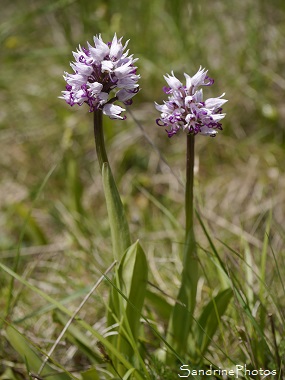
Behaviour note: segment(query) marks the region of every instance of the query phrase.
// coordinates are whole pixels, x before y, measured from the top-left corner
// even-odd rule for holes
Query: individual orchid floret
[[[112,42],[105,44],[100,35],[94,37],[94,47],[87,42],[87,48],[79,46],[76,52],[72,52],[76,62],[69,63],[74,72],[74,74],[64,73],[64,78],[67,83],[65,92],[63,90],[60,98],[65,100],[71,107],[75,104],[80,106],[85,103],[89,106],[89,112],[93,112],[97,110],[102,110],[103,114],[107,115],[111,118],[116,119],[125,119],[121,114],[125,109],[112,103],[119,101],[126,105],[132,104],[132,98],[139,90],[139,84],[137,83],[140,77],[137,73],[137,67],[133,65],[138,60],[129,54],[129,50],[126,50],[128,41],[122,46],[122,38],[118,39],[115,33]]]
[[[192,77],[185,73],[186,85],[183,85],[175,76],[173,72],[164,77],[169,87],[164,87],[163,90],[168,96],[168,100],[161,105],[155,103],[155,107],[162,115],[156,120],[157,124],[166,128],[167,135],[171,137],[176,134],[181,129],[189,134],[200,134],[204,135],[215,136],[218,130],[222,130],[222,126],[220,122],[226,115],[222,112],[222,105],[228,101],[223,98],[224,94],[217,98],[210,98],[204,101],[203,98],[203,90],[198,87],[205,86],[211,86],[215,81],[207,76],[208,71],[200,67],[197,73]]]

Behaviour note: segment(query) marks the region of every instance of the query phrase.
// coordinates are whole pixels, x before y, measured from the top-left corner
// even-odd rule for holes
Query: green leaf
[[[172,309],[172,306],[167,302],[165,298],[164,298],[158,294],[150,290],[146,290],[146,294],[147,304],[153,306],[153,307],[155,311],[159,316],[161,318],[166,321],[168,321],[170,317]]]
[[[131,361],[135,367],[139,366],[144,367],[143,361],[139,364],[141,357],[138,351],[138,341],[141,313],[145,298],[148,274],[148,268],[145,253],[137,240],[126,252],[122,259],[117,272],[111,293],[109,305],[108,324],[111,325],[115,323],[119,323],[119,333],[111,338],[112,344],[116,347],[118,351]],[[118,358],[112,357],[113,362],[119,373],[123,376],[124,372],[123,373]]]
[[[90,369],[86,371],[81,373],[82,379],[83,380],[100,380],[99,374],[98,373],[96,369],[95,368],[91,368],[93,369]]]
[[[136,241],[126,252],[122,259],[122,260],[118,269],[118,273],[121,291],[129,300],[124,302],[125,306],[125,315],[135,340],[137,339],[140,322],[141,312],[144,302],[146,292],[146,288],[148,276],[148,268],[145,254],[138,241]]]
[[[30,371],[36,374],[39,370],[42,364],[42,360],[28,342],[26,338],[11,325],[6,328],[7,339],[13,347],[20,355],[27,364]],[[70,376],[66,373],[56,373],[55,369],[48,364],[46,364],[41,374],[48,379],[50,378],[54,380],[70,380],[70,378],[74,378],[71,374]]]
[[[187,347],[188,337],[193,324],[193,314],[195,309],[198,275],[198,262],[195,239],[192,230],[187,236],[184,248],[183,269],[181,283],[177,298],[177,301],[173,307],[172,313],[170,318],[168,330],[167,341],[180,356],[184,355]]]
[[[108,163],[104,162],[102,170],[102,177],[107,208],[109,219],[113,249],[114,258],[119,261],[122,257],[127,248],[131,245],[131,243],[128,224],[126,219],[124,210],[122,202],[119,194],[111,171],[109,167]]]
[[[133,372],[134,372],[135,369],[134,368],[129,370],[128,370],[126,374],[124,375],[122,380],[128,380]]]
[[[211,341],[213,336],[217,330],[219,326],[221,317],[225,312],[230,301],[232,297],[233,293],[232,289],[228,288],[229,289],[224,290],[219,293],[212,299],[209,302],[204,308],[199,319],[198,319],[196,327],[192,334],[196,337],[197,346],[199,350],[198,354],[200,359],[204,355]]]

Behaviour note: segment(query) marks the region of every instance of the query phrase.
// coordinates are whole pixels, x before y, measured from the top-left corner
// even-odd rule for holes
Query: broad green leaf
[[[128,248],[122,259],[116,275],[111,294],[109,305],[108,324],[119,323],[119,333],[111,338],[112,344],[117,347],[118,351],[131,360],[135,366],[139,365],[141,358],[138,349],[138,341],[141,313],[144,302],[147,284],[148,270],[147,262],[145,254],[138,241]],[[121,369],[120,363],[117,359],[112,357],[113,361],[122,377],[124,373]],[[140,366],[144,367],[144,363],[140,363]]]
[[[151,291],[152,290],[146,290],[146,294],[147,304],[153,306],[153,307],[155,311],[159,316],[161,318],[166,321],[169,320],[171,313],[172,310],[172,306],[167,302],[165,298],[156,293]]]
[[[27,364],[30,371],[36,374],[40,368],[42,363],[42,360],[31,346],[23,335],[18,332],[11,324],[6,330],[7,338],[10,343],[13,347],[20,355]],[[70,376],[66,373],[56,373],[56,370],[47,363],[43,369],[42,374],[45,378],[49,379],[58,380],[69,380],[74,377],[71,374]]]
[[[186,240],[184,250],[183,269],[181,283],[176,302],[173,308],[169,323],[167,339],[168,342],[179,355],[184,356],[187,346],[188,337],[192,327],[193,317],[196,301],[196,296],[198,276],[198,262],[196,250],[196,245],[193,233],[189,233]]]
[[[204,308],[197,322],[196,328],[193,332],[194,338],[196,342],[199,352],[197,353],[199,357],[203,357],[211,341],[213,336],[217,330],[219,326],[221,317],[225,312],[231,299],[233,294],[232,289],[228,288],[228,289],[222,291],[213,298],[209,302]]]
[[[90,369],[86,371],[81,373],[82,379],[83,380],[100,380],[99,374],[98,373],[96,369],[95,368],[91,368],[93,369]]]
[[[123,293],[128,298],[128,302],[124,301],[125,307],[125,314],[132,332],[133,338],[137,339],[140,322],[141,312],[144,302],[148,276],[148,268],[145,254],[138,241],[136,241],[126,252],[120,264],[118,271],[118,275],[120,284],[120,288]]]
[[[107,208],[108,213],[111,232],[112,241],[114,258],[120,261],[123,255],[126,250],[131,244],[128,224],[126,219],[123,205],[114,180],[113,176],[109,167],[108,163],[104,162],[102,170],[102,177]]]

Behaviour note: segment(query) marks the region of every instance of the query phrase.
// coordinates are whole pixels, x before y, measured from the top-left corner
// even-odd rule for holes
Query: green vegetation
[[[0,77],[0,211],[0,379],[33,379],[45,357],[84,298],[113,262],[111,234],[100,171],[96,156],[91,115],[85,107],[70,107],[58,98],[65,85],[62,74],[69,69],[72,53],[79,44],[83,45],[99,32],[106,41],[116,34],[127,39],[132,53],[137,56],[142,90],[135,98],[126,121],[103,120],[109,160],[125,209],[133,243],[140,239],[126,254],[124,262],[131,262],[130,252],[136,252],[138,260],[146,254],[149,274],[145,300],[140,320],[136,309],[141,307],[132,291],[138,282],[132,271],[125,288],[129,303],[109,272],[101,281],[75,317],[38,378],[56,379],[177,379],[183,362],[193,369],[228,368],[246,364],[248,369],[277,370],[276,379],[283,379],[285,357],[285,170],[285,116],[283,103],[285,84],[284,59],[285,3],[281,1],[184,1],[150,0],[136,1],[102,0],[14,1],[2,0],[0,16],[1,64]],[[226,92],[224,130],[215,138],[197,136],[195,151],[195,228],[200,274],[198,282],[194,327],[184,357],[174,352],[167,339],[167,326],[181,281],[183,243],[184,239],[185,136],[181,134],[170,139],[155,121],[159,115],[152,102],[162,103],[165,74],[173,71],[181,79],[184,72],[195,73],[201,64],[217,82],[208,91],[209,97]],[[107,311],[112,302],[119,308],[112,316],[115,323],[121,310],[126,310],[121,328],[126,336],[132,328],[139,343],[131,345],[137,359],[133,362],[121,354],[110,334],[115,328],[107,328]],[[117,362],[123,368],[118,374],[111,365]],[[133,316],[133,326],[128,323],[128,316]],[[246,379],[263,377],[246,374]],[[115,299],[109,300],[110,288]]]

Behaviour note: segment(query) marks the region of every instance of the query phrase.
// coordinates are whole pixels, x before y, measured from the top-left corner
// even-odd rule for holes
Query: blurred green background
[[[223,107],[227,115],[223,122],[224,129],[215,139],[198,136],[196,147],[196,204],[215,236],[236,248],[242,239],[253,248],[258,263],[268,211],[272,210],[273,219],[272,248],[280,253],[280,263],[284,263],[285,125],[284,91],[285,87],[285,2],[256,0],[232,1],[203,0],[197,1],[146,0],[134,1],[105,0],[13,1],[1,0],[0,24],[1,58],[0,75],[0,208],[0,245],[4,262],[12,265],[20,235],[26,225],[21,244],[22,254],[20,272],[32,277],[38,286],[57,297],[92,281],[93,275],[110,264],[109,229],[93,139],[92,118],[85,106],[71,108],[58,98],[65,85],[62,75],[65,70],[71,72],[72,51],[80,44],[92,43],[93,35],[101,33],[104,41],[111,40],[115,32],[129,42],[129,51],[139,58],[138,71],[141,75],[141,92],[135,97],[131,110],[144,129],[144,134],[129,114],[126,121],[104,120],[107,145],[112,167],[125,203],[134,239],[140,238],[149,255],[151,267],[159,287],[175,296],[181,268],[178,258],[183,232],[173,221],[184,222],[183,188],[185,161],[184,134],[168,139],[164,130],[156,125],[158,114],[153,105],[154,100],[161,104],[163,97],[164,75],[172,70],[182,80],[184,72],[194,76],[200,65],[206,67],[216,84],[204,91],[205,97],[218,96],[224,92],[228,103]],[[41,301],[31,297],[20,288],[15,320],[35,308]],[[0,284],[2,288],[1,309],[5,303],[6,277],[1,275]],[[35,201],[36,195],[48,172],[54,169],[46,185]],[[37,325],[38,331],[49,325],[47,318]],[[161,159],[160,155],[165,156],[176,177]],[[270,280],[276,275],[273,265],[269,270]],[[161,155],[148,142],[145,135],[156,145]],[[221,253],[227,255],[229,251],[221,247]],[[166,209],[170,210],[172,219],[167,216]],[[47,332],[53,335],[53,327]]]

